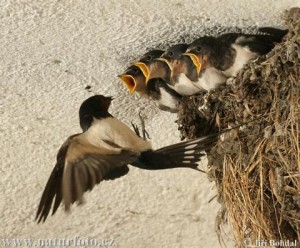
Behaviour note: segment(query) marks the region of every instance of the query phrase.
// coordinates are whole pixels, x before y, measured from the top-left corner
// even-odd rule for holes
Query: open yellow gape
[[[159,57],[159,58],[154,59],[160,61],[161,61],[167,64],[170,70],[172,71],[173,70],[173,66],[172,65],[167,59]]]
[[[200,58],[196,55],[192,53],[184,53],[184,55],[189,56],[191,59],[193,63],[196,67],[197,75],[199,76],[201,69],[202,65],[200,61]]]
[[[150,73],[150,71],[147,65],[141,62],[137,62],[133,64],[138,67],[142,72],[146,79],[146,83],[149,79]]]
[[[136,83],[134,77],[130,75],[124,74],[123,74],[119,76],[122,81],[131,94],[134,93],[136,87]]]
[[[122,81],[125,85],[129,91],[130,93],[134,93],[136,90],[138,94],[142,89],[144,89],[149,79],[150,73],[150,71],[147,65],[141,62],[137,62],[133,64],[133,65],[138,67],[141,71],[143,75],[145,78],[145,80],[141,80],[141,75],[137,76],[136,78],[132,75],[124,73],[125,74],[119,75],[119,76]]]

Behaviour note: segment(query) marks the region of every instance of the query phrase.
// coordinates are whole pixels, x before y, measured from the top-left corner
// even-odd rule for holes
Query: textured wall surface
[[[64,213],[62,208],[43,224],[37,225],[34,221],[35,214],[41,194],[55,162],[55,158],[58,148],[69,135],[80,132],[78,120],[78,109],[82,101],[93,94],[84,89],[89,84],[94,92],[114,96],[111,113],[128,124],[132,121],[138,124],[138,113],[141,108],[147,114],[146,127],[152,138],[153,147],[158,147],[179,141],[179,135],[175,121],[176,115],[158,111],[154,104],[136,96],[130,96],[116,76],[123,71],[128,63],[151,47],[155,47],[162,43],[178,41],[180,36],[198,36],[223,27],[239,27],[243,29],[269,25],[274,26],[282,25],[280,15],[284,9],[300,5],[299,0],[271,1],[256,0],[252,1],[216,0],[159,1],[101,0],[82,1],[68,0],[62,1],[0,0],[0,140],[1,144],[0,189],[0,238],[71,238],[78,236],[83,239],[88,237],[97,239],[114,237],[116,247],[168,247],[172,248],[219,247],[218,239],[214,231],[214,220],[220,206],[216,201],[208,202],[216,193],[213,184],[208,181],[204,174],[186,169],[176,169],[168,171],[144,171],[132,168],[127,176],[114,181],[104,182],[85,196],[86,204],[80,207],[74,206],[70,214]],[[233,243],[227,240],[228,248]]]

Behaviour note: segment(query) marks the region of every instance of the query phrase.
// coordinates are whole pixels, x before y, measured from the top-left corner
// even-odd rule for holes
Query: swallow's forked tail
[[[218,140],[220,135],[227,132],[238,128],[245,125],[261,119],[261,116],[247,122],[237,125],[231,128],[225,129],[217,133],[194,139],[186,141],[181,142],[176,144],[164,147],[154,151],[153,150],[149,150],[142,152],[138,158],[131,164],[134,166],[143,169],[151,170],[155,170],[177,168],[181,167],[186,168],[190,168],[194,169],[199,170],[197,167],[199,162],[204,155],[206,151],[208,151],[216,144]]]
[[[198,164],[201,159],[201,157],[205,155],[205,151],[208,150],[215,144],[220,133],[211,135],[187,141],[182,142],[172,145],[164,147],[154,151],[152,150],[143,151],[139,157],[132,165],[139,168],[151,170],[168,169],[181,167],[197,169]]]

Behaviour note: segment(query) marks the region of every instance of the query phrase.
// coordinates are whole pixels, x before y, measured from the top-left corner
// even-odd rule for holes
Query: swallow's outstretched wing
[[[47,183],[41,198],[36,216],[38,222],[45,221],[52,207],[52,216],[56,211],[62,201],[65,206],[65,210],[69,210],[71,205],[75,202],[79,204],[83,203],[83,196],[84,192],[92,190],[95,185],[100,183],[103,180],[115,179],[124,175],[129,171],[127,164],[133,162],[139,154],[129,150],[118,148],[111,150],[101,147],[97,147],[92,145],[86,140],[82,134],[70,136],[60,149],[57,155],[57,162],[53,170]]]

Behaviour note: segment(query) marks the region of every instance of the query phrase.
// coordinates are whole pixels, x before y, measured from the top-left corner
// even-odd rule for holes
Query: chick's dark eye
[[[150,55],[145,57],[145,61],[151,61],[151,56]]]
[[[137,75],[139,72],[139,68],[134,67],[134,68],[131,69],[132,76],[133,75]]]
[[[173,57],[174,56],[174,52],[170,51],[169,51],[167,55],[170,57]]]
[[[200,52],[202,49],[202,47],[198,47],[197,46],[196,51]]]

